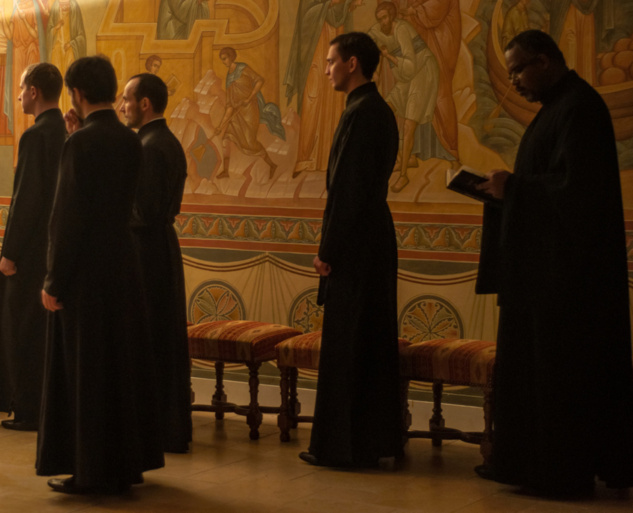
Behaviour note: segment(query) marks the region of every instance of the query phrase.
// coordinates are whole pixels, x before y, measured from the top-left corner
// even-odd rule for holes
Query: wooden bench
[[[285,442],[290,441],[290,429],[296,428],[299,422],[313,422],[313,416],[300,415],[301,406],[298,400],[297,387],[298,368],[305,369],[318,370],[321,344],[321,331],[298,335],[288,339],[276,346],[277,362],[281,375],[280,383],[281,403],[278,419],[278,426],[280,430],[280,441]],[[400,351],[411,343],[404,339],[398,339]]]
[[[214,321],[188,326],[189,358],[213,361],[216,375],[216,388],[209,404],[192,404],[192,410],[215,412],[216,420],[224,419],[224,412],[233,412],[240,415],[245,415],[247,423],[250,428],[250,439],[255,440],[259,438],[259,427],[262,421],[262,413],[279,413],[279,407],[259,406],[258,399],[259,377],[258,373],[261,363],[275,359],[275,346],[286,339],[301,334],[301,332],[287,326],[255,321],[238,320],[234,321]],[[228,402],[223,385],[224,367],[225,363],[243,363],[249,370],[249,381],[250,401],[249,405],[241,406]]]
[[[412,344],[400,351],[401,377],[403,381],[403,393],[406,399],[409,381],[420,381],[432,383],[433,395],[433,414],[429,422],[429,431],[408,431],[407,436],[411,438],[418,437],[431,438],[434,446],[439,447],[444,439],[457,439],[470,443],[480,444],[484,461],[488,464],[492,449],[492,408],[493,374],[496,350],[496,343],[469,339],[437,339]],[[445,427],[445,421],[442,415],[442,393],[444,384],[480,387],[483,391],[484,397],[483,413],[484,417],[484,431],[473,433]],[[410,416],[407,416],[405,425],[410,426]]]

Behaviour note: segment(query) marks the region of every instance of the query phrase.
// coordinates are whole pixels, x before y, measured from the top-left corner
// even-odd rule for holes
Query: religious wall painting
[[[9,129],[13,135],[14,146],[13,157],[13,168],[17,162],[17,142],[25,130],[33,124],[33,120],[23,113],[20,103],[17,98],[20,90],[20,78],[27,66],[37,63],[46,58],[46,43],[45,22],[49,13],[42,9],[45,5],[38,0],[14,0],[7,10],[6,1],[0,8],[0,29],[7,41],[7,56],[5,70],[3,112],[7,119]]]
[[[633,52],[633,18],[630,14],[633,4],[631,0],[556,1],[546,0],[498,0],[480,4],[477,17],[482,26],[482,31],[469,47],[475,56],[478,109],[471,122],[482,142],[500,154],[506,163],[506,167],[511,167],[521,135],[538,110],[540,104],[528,102],[517,93],[508,79],[503,52],[505,45],[516,32],[526,29],[546,30],[557,41],[569,65],[598,90],[610,109],[615,129],[623,184],[625,188],[625,207],[631,195],[629,171],[633,166],[633,107],[631,103]]]
[[[104,0],[97,24],[85,0],[65,0],[69,10],[75,1],[83,19],[86,45],[110,56],[120,76],[120,91],[131,74],[146,71],[158,74],[167,83],[170,96],[167,114],[169,125],[184,146],[188,161],[188,177],[183,204],[188,224],[182,226],[182,235],[213,240],[218,224],[208,218],[211,210],[226,218],[231,208],[259,206],[274,218],[281,208],[322,210],[326,196],[323,158],[303,158],[305,140],[313,145],[307,153],[314,156],[328,152],[331,138],[325,129],[306,139],[312,128],[306,126],[319,118],[304,113],[309,98],[316,101],[314,112],[335,126],[341,107],[323,107],[327,95],[342,101],[345,96],[322,86],[323,73],[312,74],[325,59],[317,58],[319,40],[346,30],[360,30],[380,35],[379,0],[343,1],[319,23],[327,2],[294,2],[291,15],[281,12],[277,1],[254,0],[254,15],[246,16],[230,3],[221,8],[209,1],[209,16],[195,17],[185,39],[157,39],[161,0],[152,0],[153,10],[135,0]],[[509,36],[508,13],[524,8],[530,28],[550,27],[555,2],[545,0],[460,2],[428,0],[420,5],[406,0],[397,0],[396,22],[406,25],[417,48],[425,46],[429,56],[423,71],[434,76],[421,98],[434,108],[430,121],[416,125],[411,159],[404,158],[405,116],[398,116],[404,145],[392,179],[388,198],[401,233],[401,247],[419,251],[437,251],[437,242],[426,237],[435,224],[442,224],[445,212],[480,215],[480,204],[444,189],[445,168],[463,162],[484,171],[500,167],[511,168],[518,143],[534,106],[521,107],[528,115],[519,122],[511,112],[510,89],[498,41]],[[230,86],[229,70],[219,54],[223,48],[232,48],[237,54],[233,63],[242,63],[262,78],[263,104],[273,106],[278,129],[273,131],[260,114],[256,132],[250,121],[250,140],[260,143],[265,153],[249,154],[220,128],[227,111],[227,92]],[[598,81],[605,74],[602,65],[625,62],[623,35],[596,51]],[[397,81],[386,50],[377,80],[381,93],[389,100]],[[305,244],[316,244],[311,229],[319,216],[295,217],[294,226]],[[224,230],[223,234],[243,240],[243,233],[256,233],[251,215],[244,215],[241,224],[247,232]],[[257,226],[275,227],[273,231],[258,230],[266,240],[292,237],[276,228],[276,223],[258,221]],[[421,212],[437,216],[415,228],[400,215]],[[633,150],[628,139],[617,141],[621,158],[633,164]],[[472,226],[469,238],[446,245],[470,250],[476,231]],[[619,24],[622,8],[632,0],[615,0],[598,5],[613,4]],[[614,88],[627,95],[626,83],[601,86],[613,93]],[[426,18],[432,14],[442,23],[432,28]],[[62,0],[41,0],[44,6],[63,5]],[[230,150],[228,166],[224,166],[227,146]],[[428,73],[435,61],[437,74]],[[306,67],[298,67],[296,53]],[[413,94],[409,83],[405,100]],[[459,241],[451,228],[451,241]],[[626,192],[628,183],[626,173],[623,177]],[[565,27],[566,16],[557,26]],[[625,119],[621,124],[626,128],[631,126]],[[496,58],[489,63],[490,51]]]
[[[462,319],[457,310],[447,299],[434,295],[420,295],[410,300],[401,310],[398,321],[399,327],[399,336],[413,343],[436,339],[463,338],[464,329]]]
[[[195,324],[206,322],[225,320],[242,320],[246,318],[245,308],[244,303],[240,295],[233,286],[228,283],[217,280],[209,280],[200,284],[189,297],[188,310],[188,320]]]
[[[188,39],[190,35],[193,25],[196,20],[210,19],[210,13],[209,2],[205,0],[160,0],[158,16],[156,23],[156,39],[161,40],[167,39],[174,40]]]
[[[44,9],[48,17],[46,28],[46,37],[47,61],[57,66],[63,77],[71,63],[77,59],[87,55],[87,46],[86,33],[81,10],[76,0],[54,0],[49,9]],[[62,94],[60,101],[60,106],[63,112],[67,112],[71,108],[70,95]]]
[[[312,287],[301,292],[293,301],[289,310],[288,321],[288,325],[305,333],[321,331],[323,322],[323,306],[317,305],[318,287]]]

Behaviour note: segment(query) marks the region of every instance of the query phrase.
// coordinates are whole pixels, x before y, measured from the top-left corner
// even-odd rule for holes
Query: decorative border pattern
[[[457,309],[448,301],[436,295],[422,295],[414,298],[401,310],[398,322],[400,336],[413,343],[442,338],[463,338],[463,324]]]
[[[246,318],[244,303],[239,293],[229,284],[223,281],[215,280],[209,280],[199,285],[192,294],[189,300],[188,311],[188,319],[195,324],[219,320],[240,320]]]
[[[196,241],[209,240],[251,243],[265,243],[303,245],[315,246],[320,242],[321,219],[310,219],[294,217],[267,216],[263,217],[200,213],[183,213],[178,216],[175,224],[178,236],[188,246],[196,246]],[[481,232],[481,225],[463,225],[434,223],[395,222],[398,249],[431,252],[452,252],[477,254],[480,248]]]
[[[312,287],[299,294],[294,300],[289,310],[288,321],[289,326],[300,330],[304,333],[321,331],[323,322],[323,307],[317,304],[318,288]]]
[[[321,219],[292,216],[262,216],[233,214],[183,213],[176,217],[175,227],[182,247],[208,247],[210,243],[229,243],[232,249],[251,249],[279,251],[301,252],[301,250],[313,252],[315,247],[320,241]],[[406,256],[423,260],[456,260],[449,255],[460,256],[477,263],[480,246],[482,228],[480,224],[471,224],[400,221],[396,220],[395,225],[397,242],[399,251],[411,251]],[[633,223],[627,222],[626,239],[629,271],[633,271]],[[0,205],[0,242],[4,233],[10,205]],[[257,243],[257,248],[249,247]]]

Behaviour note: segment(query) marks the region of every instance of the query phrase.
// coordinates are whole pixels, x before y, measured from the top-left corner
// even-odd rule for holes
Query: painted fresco
[[[600,91],[611,110],[616,130],[628,231],[633,225],[633,0],[300,0],[0,0],[0,215],[0,230],[6,220],[18,139],[29,123],[17,103],[18,79],[24,67],[45,57],[64,71],[75,58],[101,52],[112,60],[120,80],[117,107],[127,78],[144,70],[158,75],[167,83],[170,97],[166,118],[185,149],[189,165],[182,211],[176,224],[185,256],[190,319],[250,318],[287,323],[309,332],[320,328],[322,312],[315,304],[316,278],[309,263],[318,246],[322,210],[325,204],[325,172],[330,143],[344,104],[344,95],[334,92],[323,72],[329,42],[336,35],[353,29],[370,33],[384,54],[374,80],[398,117],[401,148],[390,184],[389,199],[395,220],[401,260],[399,290],[401,336],[414,340],[460,336],[494,339],[497,313],[494,297],[475,297],[474,290],[481,226],[481,204],[445,189],[445,170],[464,164],[482,170],[512,167],[519,139],[538,108],[514,93],[507,78],[502,48],[513,35],[530,27],[549,31],[560,44],[570,65]],[[395,56],[405,57],[406,66],[399,70]],[[397,26],[399,40],[388,34]]]

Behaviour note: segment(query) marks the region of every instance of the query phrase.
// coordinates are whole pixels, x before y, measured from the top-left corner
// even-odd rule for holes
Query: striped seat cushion
[[[321,341],[321,331],[293,336],[276,346],[276,352],[277,362],[279,367],[292,367],[310,369],[318,369],[319,365]]]
[[[400,352],[401,375],[408,379],[426,381],[442,381],[450,384],[470,386],[484,386],[491,385],[496,351],[496,344],[492,342],[468,339],[438,339],[411,344]]]
[[[281,367],[293,367],[307,369],[318,369],[319,365],[321,342],[321,331],[300,335],[290,338],[278,345],[276,349],[278,366]],[[405,347],[410,346],[410,342],[404,339],[398,339],[400,352]]]
[[[291,337],[301,334],[298,330],[282,325],[255,321],[237,320],[235,321],[214,321],[188,326],[189,353],[191,358],[235,362],[257,362],[275,359],[275,345]]]

